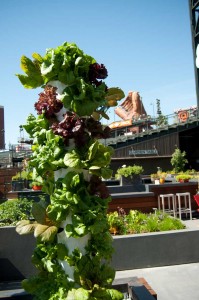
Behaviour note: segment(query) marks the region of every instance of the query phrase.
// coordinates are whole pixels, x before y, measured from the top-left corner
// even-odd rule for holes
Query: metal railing
[[[173,128],[184,125],[199,121],[198,110],[195,106],[188,109],[180,109],[175,111],[175,113],[167,115],[162,117],[162,124],[160,116],[156,117],[146,116],[139,119],[132,119],[132,125],[116,128],[111,130],[112,136],[106,139],[101,139],[100,142],[107,145],[112,145],[121,143],[125,143],[126,141],[131,140],[149,135]],[[0,167],[12,166],[14,161],[20,163],[20,159],[30,157],[31,153],[31,139],[22,137],[18,138],[18,139],[19,144],[10,145],[8,150],[0,150]],[[128,130],[133,127],[137,127],[141,129],[139,132],[134,133]]]
[[[112,129],[111,133],[111,137],[106,139],[101,139],[100,142],[107,145],[112,145],[120,143],[124,143],[129,140],[133,140],[140,137],[140,138],[148,135],[152,135],[154,133],[159,133],[172,128],[177,128],[178,126],[182,126],[193,123],[199,121],[198,111],[195,107],[186,110],[181,109],[176,111],[175,113],[164,116],[162,116],[162,120],[160,117],[152,117],[148,116],[142,119],[132,120],[132,125],[116,128]],[[132,129],[138,127],[137,132],[133,132]]]

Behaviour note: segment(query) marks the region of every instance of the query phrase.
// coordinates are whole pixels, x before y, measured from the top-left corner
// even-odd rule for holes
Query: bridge
[[[115,149],[124,147],[130,145],[139,143],[143,141],[155,138],[159,136],[167,135],[174,132],[182,132],[188,129],[194,128],[198,126],[199,118],[197,109],[193,111],[190,111],[184,116],[185,110],[182,114],[178,113],[180,112],[164,116],[165,120],[163,124],[158,124],[159,118],[148,116],[146,118],[137,120],[132,122],[126,126],[124,121],[124,126],[122,126],[122,122],[118,121],[115,126],[111,131],[111,137],[106,139],[101,139],[100,142],[106,145],[112,146]],[[136,127],[136,128],[140,128],[142,129],[136,132],[131,129]]]

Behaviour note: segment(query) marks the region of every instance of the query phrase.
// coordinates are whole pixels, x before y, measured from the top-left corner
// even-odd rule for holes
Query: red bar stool
[[[190,216],[190,220],[192,220],[192,216],[191,201],[191,197],[189,192],[184,192],[186,193],[176,193],[176,214],[179,214],[179,218],[182,219],[182,213],[185,213],[187,218],[187,216],[188,212]]]
[[[163,211],[163,213],[165,213],[172,214],[175,218],[176,214],[175,202],[175,198],[174,194],[160,194],[158,197],[158,209]]]

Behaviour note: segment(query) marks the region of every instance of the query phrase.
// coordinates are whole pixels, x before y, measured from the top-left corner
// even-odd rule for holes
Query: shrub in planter
[[[120,178],[122,182],[122,186],[124,184],[141,184],[141,176],[140,176],[144,171],[143,167],[138,165],[128,166],[125,165],[123,166],[117,170],[115,177],[118,178]]]
[[[166,214],[161,211],[157,211],[156,213],[147,214],[140,212],[136,210],[131,210],[127,215],[124,210],[125,209],[119,208],[118,211],[112,212],[107,215],[109,225],[109,229],[112,234],[117,234],[121,235],[128,234],[132,234],[152,232],[175,230],[185,229],[185,225],[178,219],[173,218]]]

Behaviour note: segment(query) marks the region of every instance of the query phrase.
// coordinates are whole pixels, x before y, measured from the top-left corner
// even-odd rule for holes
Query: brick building
[[[4,121],[4,107],[2,106],[0,106],[0,150],[5,149],[5,136]]]

